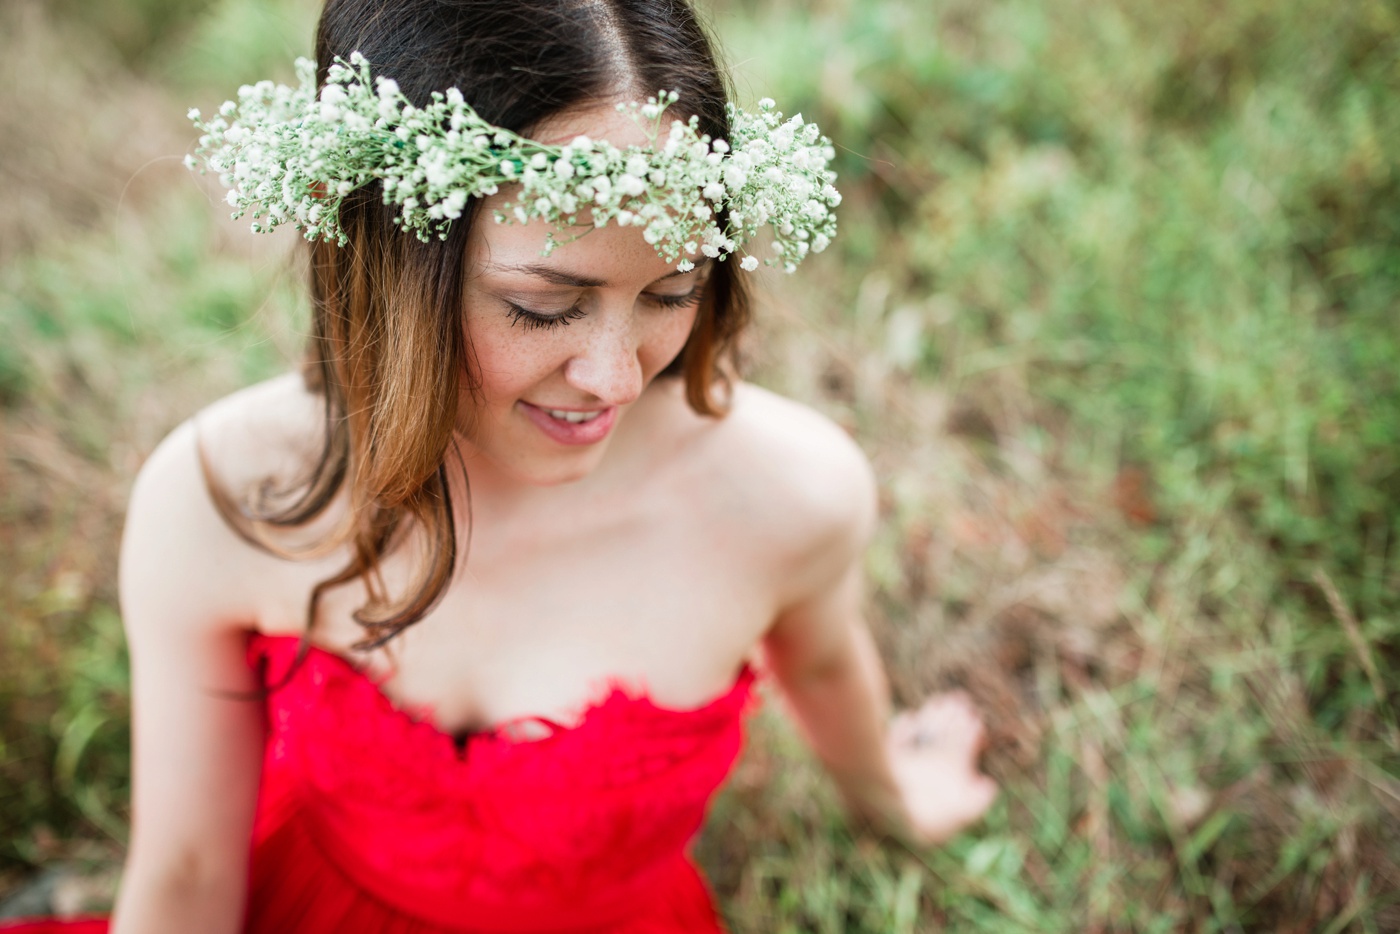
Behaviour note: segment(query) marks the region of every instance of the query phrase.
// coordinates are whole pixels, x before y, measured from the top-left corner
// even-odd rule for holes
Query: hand
[[[980,715],[966,694],[954,692],[932,696],[918,710],[904,711],[894,717],[886,740],[889,759],[914,844],[925,845],[944,842],[981,818],[994,801],[999,790],[997,784],[978,769],[978,759],[986,738]]]

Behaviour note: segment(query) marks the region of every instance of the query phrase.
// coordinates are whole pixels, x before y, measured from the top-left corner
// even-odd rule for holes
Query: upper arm
[[[257,683],[245,662],[246,632],[251,623],[236,595],[237,539],[223,524],[207,494],[197,458],[195,429],[188,423],[175,431],[150,457],[134,485],[123,538],[120,567],[121,607],[131,655],[133,694],[133,830],[126,882],[118,915],[147,916],[137,904],[151,888],[188,886],[205,894],[210,912],[207,931],[239,923],[263,739],[263,705],[256,698]]]
[[[794,544],[792,560],[784,575],[785,589],[780,608],[763,642],[773,672],[785,683],[806,679],[849,661],[863,633],[864,555],[874,529],[878,511],[876,485],[869,463],[856,445],[841,430],[823,421],[823,430],[816,432],[797,469],[801,472],[789,491],[795,516],[792,526],[801,536]]]

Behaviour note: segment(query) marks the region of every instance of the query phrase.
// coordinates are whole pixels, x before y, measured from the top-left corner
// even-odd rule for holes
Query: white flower
[[[466,205],[466,193],[461,188],[450,194],[442,205],[442,214],[452,220],[462,216],[462,210]]]
[[[746,271],[753,271],[758,267],[759,263],[758,258],[752,255],[746,255],[740,262],[741,268]]]
[[[687,259],[681,261],[676,268],[678,272],[690,272],[695,268],[694,264],[691,260]]]

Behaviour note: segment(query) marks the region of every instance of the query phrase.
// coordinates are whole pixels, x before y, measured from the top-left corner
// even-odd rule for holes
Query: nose
[[[596,326],[587,329],[586,341],[564,367],[564,377],[570,385],[597,398],[602,404],[622,406],[635,401],[642,391],[644,379],[639,353],[639,341],[634,329],[635,322],[630,314],[602,315],[596,318]]]

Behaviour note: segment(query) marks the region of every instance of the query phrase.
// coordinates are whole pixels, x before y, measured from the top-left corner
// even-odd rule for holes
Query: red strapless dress
[[[543,738],[520,739],[518,722],[456,742],[427,720],[396,708],[368,676],[335,654],[314,647],[288,683],[267,698],[269,729],[253,837],[246,931],[261,934],[536,932],[650,934],[723,931],[704,881],[686,854],[712,796],[730,770],[742,746],[742,717],[751,702],[753,675],[747,667],[728,692],[699,708],[673,711],[616,684],[572,726],[526,718],[545,729]],[[296,656],[297,638],[254,636],[248,655],[270,684],[280,683]],[[0,924],[6,934],[105,932],[106,920]]]

